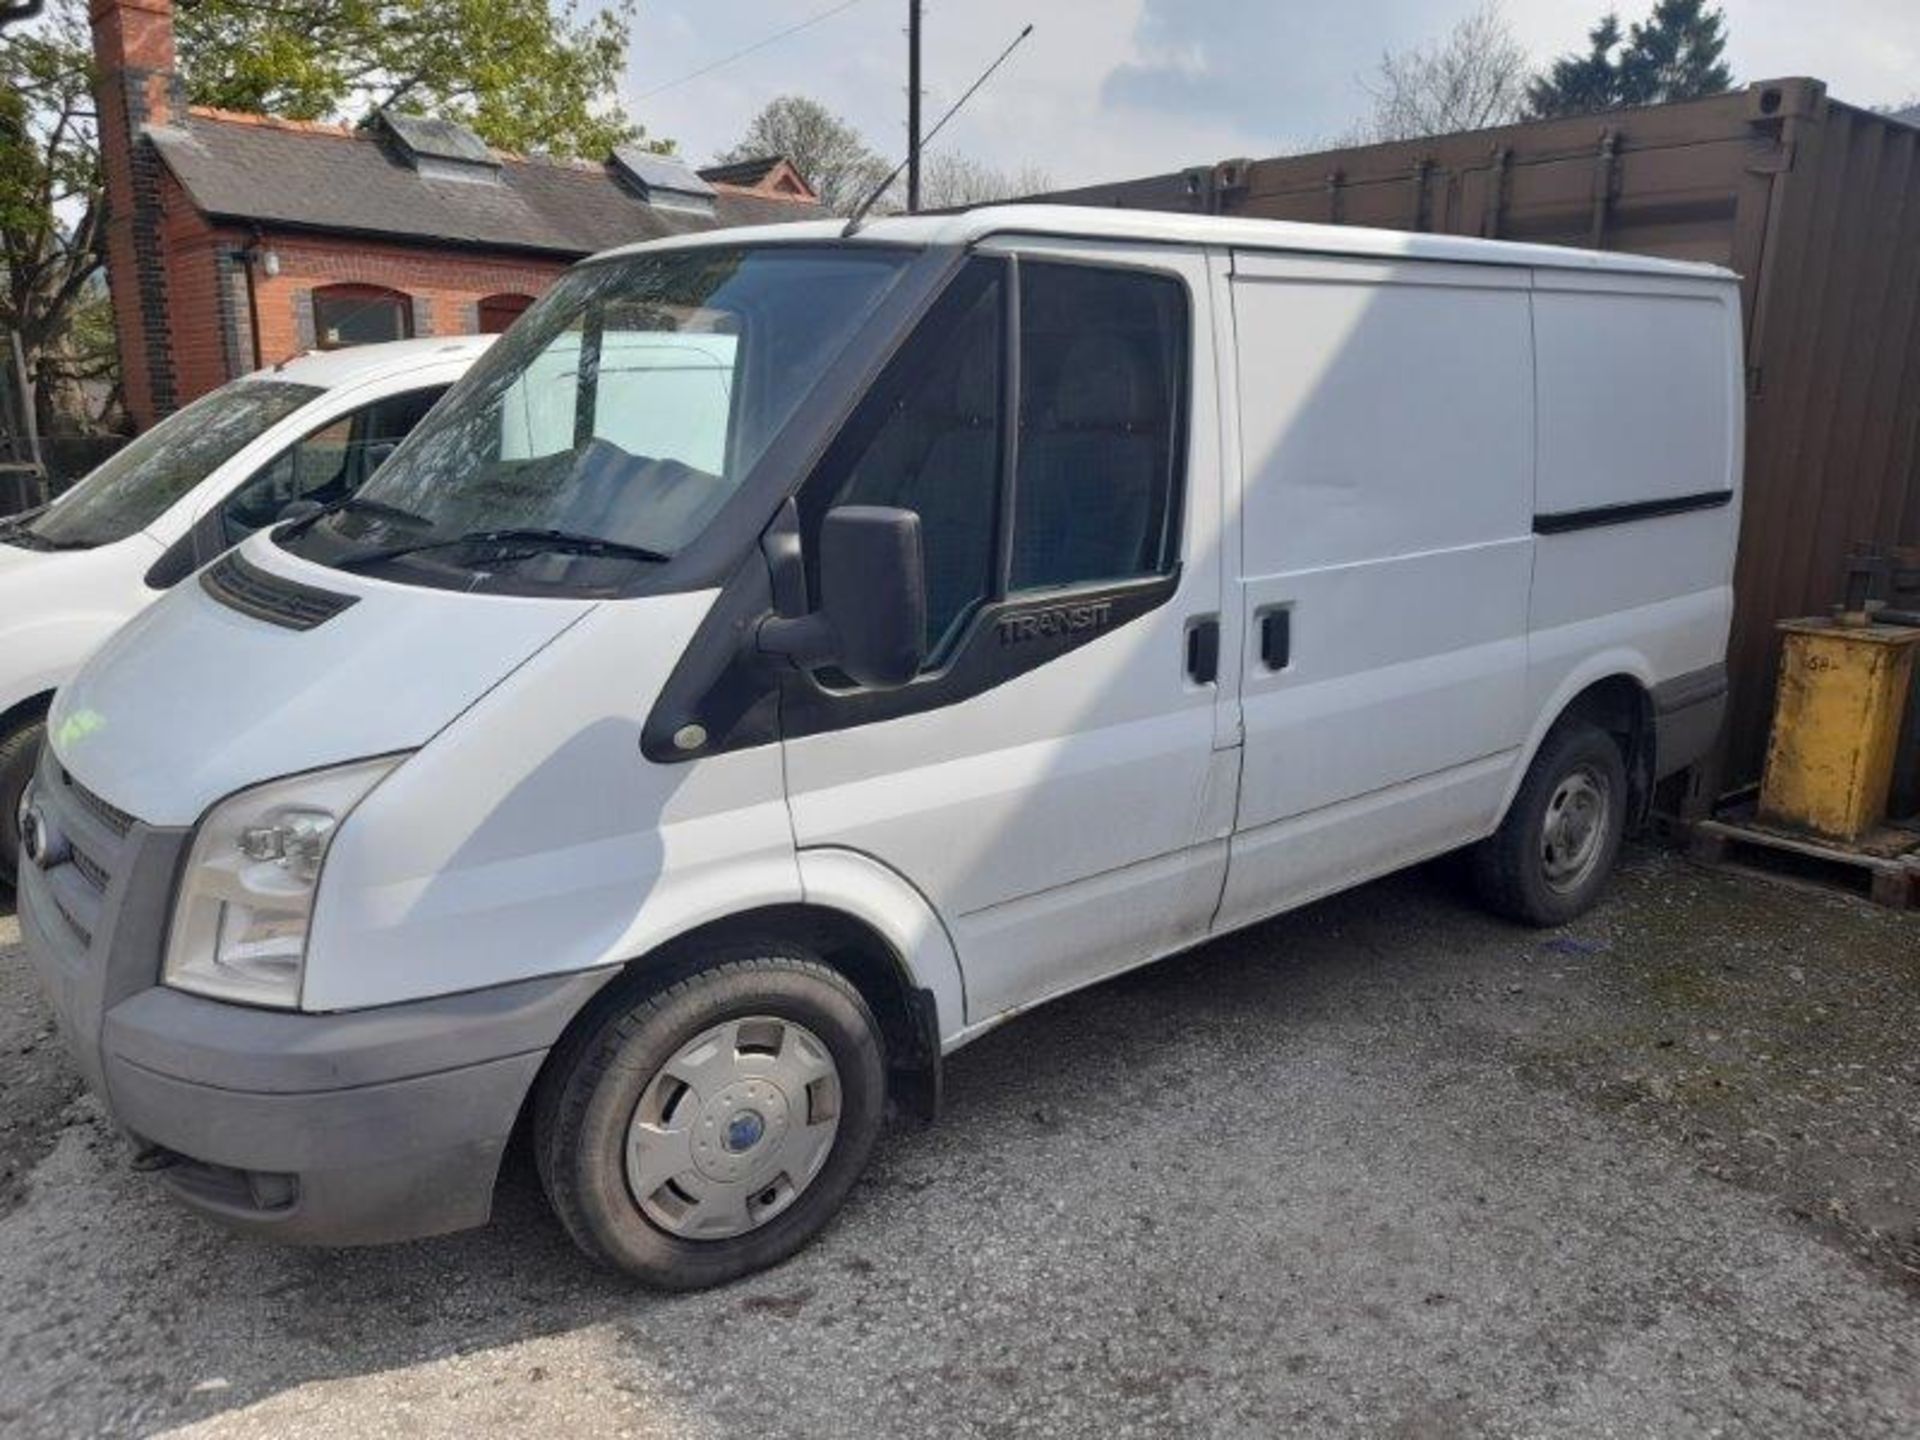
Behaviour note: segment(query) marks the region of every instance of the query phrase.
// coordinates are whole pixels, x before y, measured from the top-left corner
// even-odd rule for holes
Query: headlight
[[[348,814],[404,757],[390,756],[273,782],[239,793],[216,806],[200,823],[181,884],[162,978],[168,985],[224,1000],[289,1008],[298,1006],[313,899],[324,859],[335,833]]]

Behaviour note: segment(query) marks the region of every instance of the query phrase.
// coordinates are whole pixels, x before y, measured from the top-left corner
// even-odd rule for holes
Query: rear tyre
[[[536,1102],[534,1146],[543,1186],[561,1223],[587,1255],[656,1288],[686,1290],[718,1285],[785,1260],[824,1228],[865,1166],[884,1114],[886,1072],[879,1026],[850,981],[797,947],[761,944],[710,956],[705,967],[663,989],[627,996],[557,1053]]]
[[[1518,922],[1541,927],[1563,924],[1589,909],[1607,883],[1618,857],[1628,806],[1628,784],[1623,756],[1613,737],[1587,721],[1562,720],[1547,736],[1527,773],[1498,832],[1475,848],[1471,857],[1476,890],[1489,909]]]
[[[36,718],[0,733],[0,884],[11,886],[16,882],[20,855],[19,808],[36,766],[45,730],[43,719]]]

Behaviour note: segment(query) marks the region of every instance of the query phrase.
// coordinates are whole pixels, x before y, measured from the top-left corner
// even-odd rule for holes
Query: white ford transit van
[[[491,341],[492,336],[408,341],[305,356],[237,380],[185,407],[129,444],[45,509],[0,521],[0,815],[13,816],[31,777],[51,696],[112,631],[188,574],[293,506],[323,506],[349,497]],[[11,823],[0,825],[0,885],[14,879],[19,839]]]
[[[1720,713],[1743,432],[1737,285],[1719,269],[1567,250],[1258,222],[1032,206],[873,222],[853,238],[822,224],[674,239],[598,257],[562,279],[456,387],[347,509],[261,533],[118,633],[59,696],[24,816],[21,924],[75,1055],[105,1102],[182,1200],[253,1233],[342,1244],[427,1235],[485,1221],[503,1148],[524,1115],[554,1209],[588,1254],[660,1286],[709,1285],[786,1257],[825,1224],[866,1161],[888,1099],[931,1112],[945,1056],[1019,1010],[1398,867],[1470,844],[1489,901],[1524,922],[1561,922],[1592,902],[1654,781],[1704,752]]]

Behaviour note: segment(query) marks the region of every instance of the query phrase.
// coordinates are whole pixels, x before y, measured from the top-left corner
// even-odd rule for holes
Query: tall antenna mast
[[[922,0],[909,0],[908,131],[907,208],[910,213],[917,213],[920,208],[921,192],[921,114],[922,92],[921,67],[922,41]]]
[[[931,142],[945,126],[1000,67],[1033,31],[1033,23],[1028,23],[1015,38],[945,113],[926,135],[923,143]],[[908,158],[894,167],[853,212],[842,232],[842,239],[856,235],[861,223],[872,208],[916,157],[915,152],[910,151]]]

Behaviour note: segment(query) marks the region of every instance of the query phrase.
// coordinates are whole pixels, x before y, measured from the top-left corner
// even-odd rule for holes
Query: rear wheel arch
[[[1616,673],[1587,686],[1566,705],[1554,723],[1556,727],[1570,720],[1583,720],[1606,732],[1620,749],[1629,787],[1628,826],[1635,827],[1645,821],[1651,801],[1656,768],[1654,707],[1650,690],[1631,674]]]
[[[1585,721],[1606,732],[1619,747],[1629,786],[1628,822],[1631,829],[1644,822],[1651,804],[1656,770],[1654,711],[1650,679],[1637,657],[1618,655],[1603,659],[1570,678],[1552,704],[1544,708],[1513,775],[1501,809],[1502,819],[1512,804],[1529,769],[1551,735],[1570,721]]]

